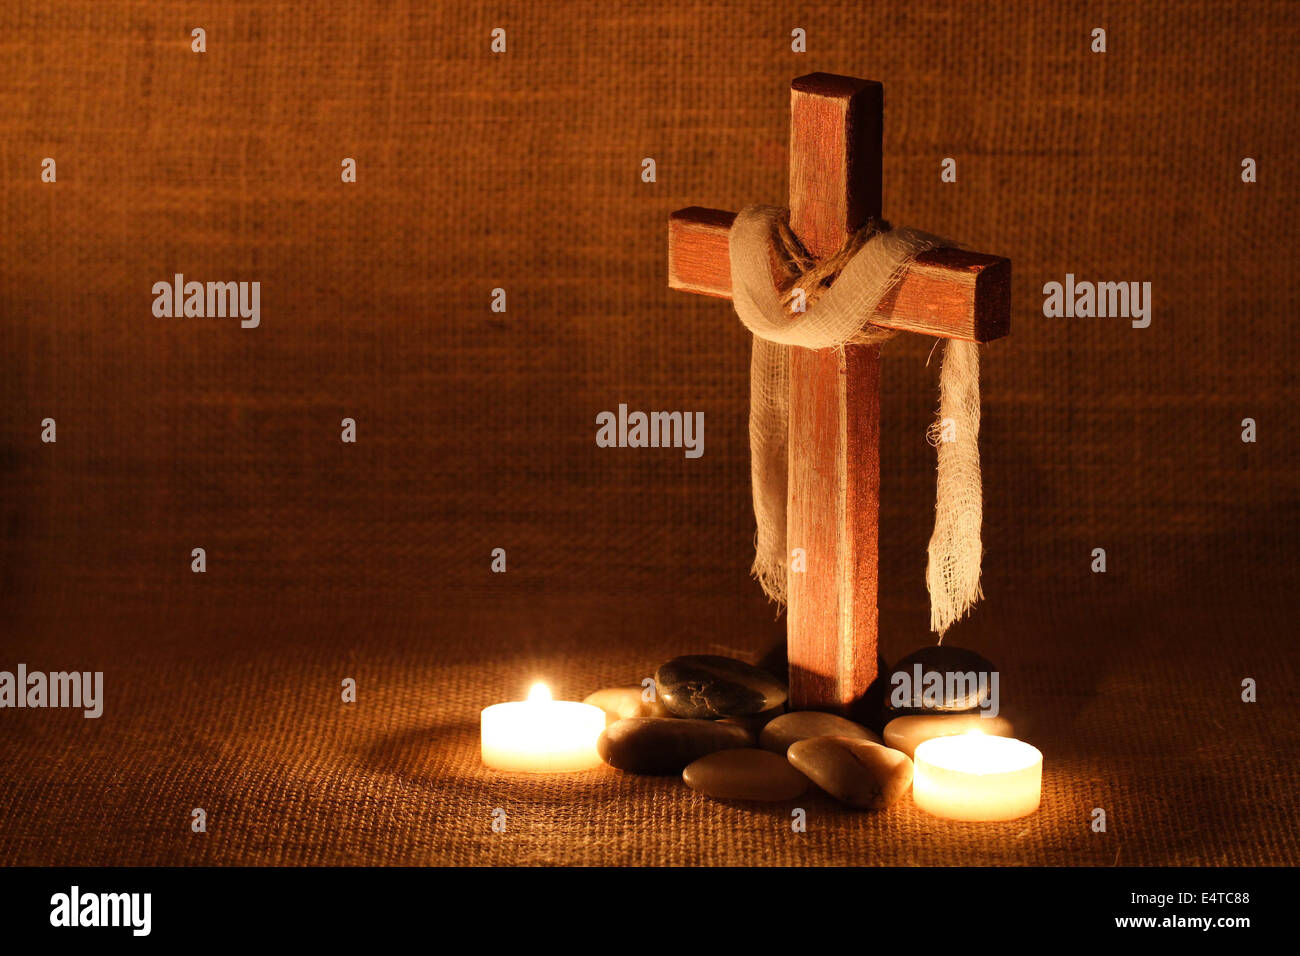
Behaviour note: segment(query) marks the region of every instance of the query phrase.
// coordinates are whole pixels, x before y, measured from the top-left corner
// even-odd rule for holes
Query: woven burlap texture
[[[1300,528],[1295,188],[1285,166],[1297,140],[1299,45],[1289,2],[746,3],[634,5],[271,0],[183,8],[112,0],[0,4],[0,244],[0,668],[104,670],[105,715],[0,711],[0,863],[30,863],[1280,863],[1297,861],[1297,680],[1291,604]],[[944,640],[984,652],[1004,670],[1003,702],[1045,757],[1043,810],[1021,824],[946,825],[903,803],[885,814],[851,814],[810,795],[808,834],[790,833],[789,809],[717,805],[671,782],[601,773],[544,781],[495,778],[477,767],[477,711],[545,679],[565,698],[645,677],[667,656],[696,650],[757,658],[784,630],[748,573],[753,543],[747,428],[749,337],[728,304],[666,288],[666,217],[680,206],[786,205],[789,81],[816,69],[885,81],[884,216],[1013,260],[1012,334],[981,349],[985,599]],[[926,442],[938,383],[931,339],[902,335],[888,345],[882,380],[881,644],[891,661],[929,641],[924,552],[933,524],[935,450]],[[179,272],[195,280],[261,281],[262,323],[152,317],[150,287]],[[1070,273],[1081,280],[1152,281],[1152,321],[1044,318],[1041,287]],[[705,412],[705,451],[597,448],[595,415],[618,407]],[[192,808],[208,809],[208,834],[189,832]],[[492,28],[507,29],[508,53],[490,54]],[[793,27],[807,29],[809,53],[789,51]],[[207,54],[189,51],[193,26],[207,29]],[[1244,678],[1259,680],[1259,703],[1240,702]],[[190,573],[192,548],[207,549],[207,574]],[[39,442],[44,418],[58,420],[57,445]],[[57,159],[58,183],[40,182],[42,158]],[[342,418],[356,419],[358,443],[339,442]],[[1108,833],[1089,830],[1094,807],[1108,810]],[[1258,160],[1258,183],[1240,181],[1243,158]],[[508,572],[490,572],[492,549],[507,550]],[[957,183],[939,181],[944,157],[957,160]],[[1097,26],[1108,31],[1108,53],[1088,49]],[[345,157],[358,160],[355,185],[338,177]],[[358,683],[356,704],[339,700],[345,676]],[[1242,419],[1257,421],[1259,441],[1241,442]],[[507,833],[490,830],[495,807],[508,811]],[[656,159],[657,182],[641,181],[642,159]],[[506,314],[489,309],[496,287],[508,293]]]

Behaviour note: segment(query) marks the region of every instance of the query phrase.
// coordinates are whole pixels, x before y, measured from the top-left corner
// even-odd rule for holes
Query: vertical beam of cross
[[[804,550],[807,571],[789,574],[788,644],[791,706],[824,708],[849,713],[865,699],[878,671],[878,529],[879,513],[880,355],[878,345],[850,345],[841,350],[790,349],[788,548]],[[881,212],[883,95],[880,83],[816,74],[795,80],[791,90],[789,202],[791,227],[810,254],[819,259],[835,253],[852,233]]]

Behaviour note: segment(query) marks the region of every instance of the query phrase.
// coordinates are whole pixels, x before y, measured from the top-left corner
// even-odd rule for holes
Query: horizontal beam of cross
[[[987,342],[1010,334],[1010,259],[944,247],[924,253],[915,260],[893,290],[881,302],[871,323],[880,327],[941,337]],[[730,299],[729,235],[734,213],[691,206],[672,213],[669,225],[669,286],[674,289]]]

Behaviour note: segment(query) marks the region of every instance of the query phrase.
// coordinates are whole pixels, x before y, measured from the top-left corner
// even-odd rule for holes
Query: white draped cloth
[[[877,306],[920,252],[953,243],[906,227],[873,233],[854,251],[826,291],[804,289],[810,303],[805,312],[790,311],[773,276],[773,262],[789,256],[781,238],[788,213],[776,207],[750,206],[737,215],[729,239],[733,305],[742,322],[752,333],[750,432],[753,499],[757,528],[753,573],[769,597],[781,604],[788,600],[789,545],[787,541],[789,348],[843,348],[848,342],[882,342],[894,333],[869,325]],[[931,600],[931,629],[941,635],[980,599],[982,495],[978,445],[980,415],[978,349],[975,342],[947,339],[940,376],[940,410],[928,437],[937,450],[936,515],[928,550],[927,583]]]

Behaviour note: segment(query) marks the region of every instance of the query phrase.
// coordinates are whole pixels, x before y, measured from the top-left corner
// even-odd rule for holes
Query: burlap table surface
[[[105,1],[1,6],[0,504],[1,668],[104,670],[107,701],[99,721],[64,711],[0,711],[0,863],[674,863],[1296,863],[1300,732],[1291,598],[1297,558],[1296,203],[1286,164],[1297,133],[1297,26],[1289,4],[825,4],[563,5],[342,2],[149,5]],[[783,633],[750,579],[746,336],[727,304],[667,290],[664,221],[674,207],[785,201],[788,81],[814,69],[886,79],[885,216],[1013,258],[1013,333],[983,353],[986,601],[947,640],[983,651],[1003,668],[1003,702],[1046,756],[1043,810],[1013,825],[942,823],[904,802],[884,814],[854,814],[810,794],[808,833],[790,832],[789,808],[716,804],[670,781],[600,772],[540,780],[494,776],[477,766],[477,711],[544,677],[565,697],[640,678],[676,652],[714,651],[756,658]],[[933,451],[923,439],[936,399],[932,340],[905,335],[887,346],[883,404],[882,645],[891,660],[927,641],[924,550],[933,513]],[[594,415],[618,406],[705,412],[705,454],[596,448]],[[178,271],[195,280],[260,280],[263,324],[152,317],[152,284]],[[1153,282],[1153,323],[1042,317],[1043,282],[1079,279]],[[492,57],[487,34],[506,27],[509,53]],[[808,29],[809,54],[788,51],[793,27]],[[358,184],[338,181],[342,157],[358,159]],[[942,157],[958,159],[958,183],[938,182]],[[189,52],[191,27],[207,28],[208,53]],[[1088,52],[1094,26],[1107,28],[1109,53]],[[209,833],[189,832],[191,808],[208,810]],[[357,419],[358,444],[338,441],[343,416]],[[43,156],[57,158],[58,183],[38,181]],[[1259,160],[1259,183],[1239,181],[1244,156]],[[191,548],[207,548],[207,574],[189,572]],[[357,678],[358,703],[340,703],[339,681]],[[1259,680],[1259,703],[1240,702],[1242,678]],[[44,417],[58,420],[58,444],[39,442]],[[509,312],[488,311],[496,286],[508,289]],[[1242,418],[1259,422],[1259,442],[1240,442]],[[642,158],[657,159],[658,182],[639,181]],[[508,573],[488,571],[495,547],[507,549]],[[1089,830],[1094,807],[1108,811],[1108,833]],[[1107,549],[1108,573],[1089,571],[1095,547]]]

